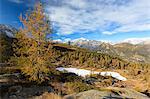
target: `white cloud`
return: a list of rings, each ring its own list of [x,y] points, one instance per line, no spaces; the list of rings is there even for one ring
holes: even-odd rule
[[[112,31],[105,31],[101,33],[105,34],[110,35],[117,33],[129,32],[133,32],[140,31],[138,32],[142,31],[140,32],[147,30],[145,31],[150,31],[150,24],[133,24],[129,25],[125,25]]]
[[[87,4],[86,3],[84,0],[71,0],[68,2],[64,2],[67,4],[71,6],[74,6],[76,8],[85,8]]]
[[[110,35],[114,34],[114,32],[106,31],[105,31],[101,33],[104,33],[102,34]]]
[[[51,4],[47,5],[46,9],[50,15],[51,20],[54,22],[53,25],[59,27],[58,32],[58,34],[62,35],[66,35],[71,34],[75,32],[85,33],[89,31],[97,31],[110,35],[116,33],[128,32],[139,31],[149,31],[150,29],[150,1],[148,0],[62,0],[54,0],[52,1],[57,1],[55,5]],[[111,23],[113,22],[118,25],[120,26],[115,28],[111,30],[108,29],[112,26],[106,25],[110,23]]]

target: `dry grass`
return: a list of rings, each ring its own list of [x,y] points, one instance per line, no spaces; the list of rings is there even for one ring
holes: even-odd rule
[[[139,92],[143,92],[148,89],[149,89],[149,85],[148,82],[143,81],[140,79],[130,79],[125,82],[127,88],[130,88],[135,90]]]
[[[35,99],[62,99],[62,97],[54,93],[51,93],[45,92],[43,95],[32,98]]]

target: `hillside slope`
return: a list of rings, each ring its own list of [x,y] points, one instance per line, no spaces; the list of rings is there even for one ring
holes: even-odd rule
[[[71,44],[74,45],[84,48],[86,48],[93,51],[97,51],[99,53],[106,53],[112,55],[116,55],[122,57],[124,59],[129,60],[127,61],[138,62],[145,62],[149,63],[150,61],[150,45],[149,41],[144,41],[141,43],[136,44],[132,44],[127,42],[118,43],[116,44],[112,44],[100,41],[91,40],[81,39],[77,39],[79,40],[75,40],[71,41]]]
[[[1,24],[0,25],[0,55],[1,55],[0,59],[0,63],[7,61],[10,57],[12,54],[13,56],[12,45],[13,41],[14,37],[13,39],[14,34],[17,32],[17,29],[13,28],[13,27]]]

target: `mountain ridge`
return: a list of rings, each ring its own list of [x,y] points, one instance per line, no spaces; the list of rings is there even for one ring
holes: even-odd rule
[[[79,47],[88,49],[92,51],[96,51],[98,53],[104,53],[116,56],[118,56],[124,59],[129,61],[142,62],[148,62],[149,64],[150,60],[150,48],[149,39],[148,37],[145,41],[143,38],[139,44],[132,44],[128,42],[123,42],[125,41],[118,43],[114,44],[109,42],[99,41],[94,40],[90,40],[83,38],[79,38],[81,39],[77,39],[66,42],[67,43],[70,45],[77,46]],[[9,39],[14,37],[14,35],[18,30],[12,27],[13,26],[9,26],[1,24],[0,25],[0,32],[1,36],[3,35],[8,36],[5,38]],[[53,40],[53,42],[58,43],[62,43],[62,41],[60,40],[56,41],[58,40]],[[145,43],[142,43],[143,42]]]
[[[129,42],[123,42],[125,41],[118,43],[114,44],[107,42],[98,41],[94,40],[89,40],[81,38],[82,39],[77,39],[70,41],[67,42],[71,45],[74,45],[79,47],[86,48],[93,51],[97,51],[97,53],[105,53],[113,55],[116,55],[122,57],[122,58],[130,61],[141,62],[150,62],[150,46],[149,39],[143,40],[137,44],[127,43]]]

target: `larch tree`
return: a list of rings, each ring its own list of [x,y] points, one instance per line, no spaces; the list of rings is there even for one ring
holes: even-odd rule
[[[14,59],[17,66],[19,66],[23,74],[29,76],[29,80],[34,81],[40,82],[40,83],[44,81],[46,77],[50,70],[51,61],[50,63],[50,61],[52,57],[51,44],[47,41],[46,40],[46,35],[52,32],[51,31],[51,30],[49,22],[46,16],[45,16],[43,8],[41,3],[37,3],[35,6],[33,11],[29,11],[25,16],[20,15],[20,21],[22,22],[23,26],[20,30],[16,35],[17,40],[14,43],[13,49],[15,52],[13,59]]]

